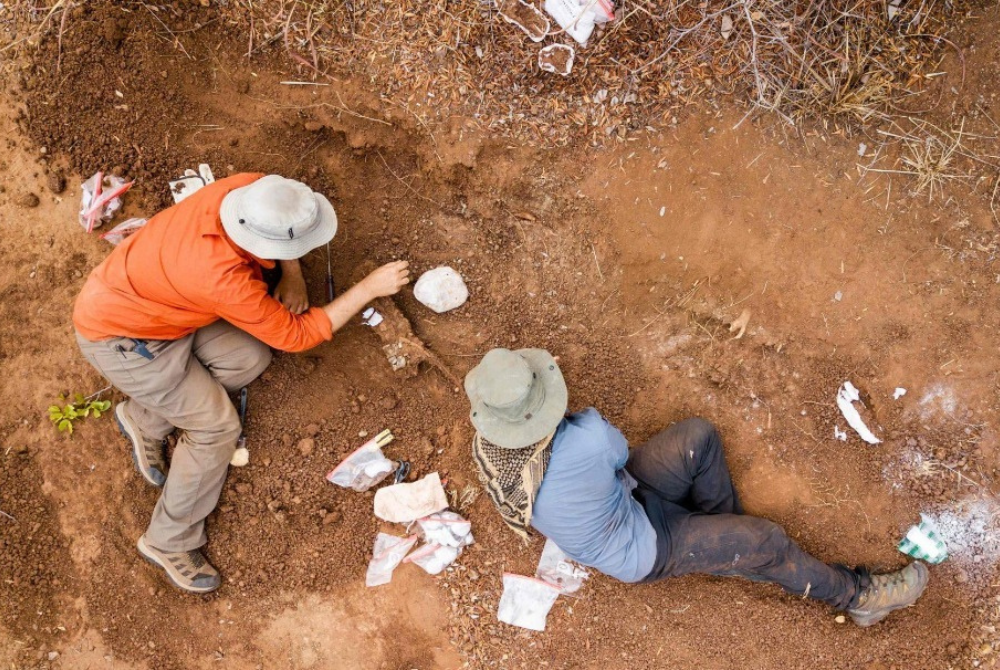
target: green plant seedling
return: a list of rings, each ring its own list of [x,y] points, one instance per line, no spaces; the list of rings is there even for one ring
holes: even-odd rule
[[[59,432],[64,432],[72,436],[75,421],[92,416],[96,419],[111,408],[111,401],[105,400],[90,400],[78,392],[74,397],[73,402],[66,403],[66,399],[64,395],[59,396],[59,402],[65,405],[53,405],[48,408],[49,419],[53,422]]]

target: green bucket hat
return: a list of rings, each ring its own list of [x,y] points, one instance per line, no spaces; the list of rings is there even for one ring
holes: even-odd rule
[[[495,445],[508,449],[520,449],[539,442],[555,431],[564,416],[568,402],[568,390],[556,360],[547,351],[540,349],[522,349],[514,351],[498,348],[488,352],[481,361],[465,378],[465,389],[471,404],[470,420],[484,438]]]

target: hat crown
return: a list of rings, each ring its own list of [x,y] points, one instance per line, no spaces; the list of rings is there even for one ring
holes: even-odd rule
[[[306,235],[318,222],[318,202],[311,189],[303,183],[276,175],[268,175],[247,186],[245,195],[240,202],[238,214],[240,226],[245,226],[254,234],[269,240],[287,240]]]
[[[525,405],[529,400],[535,381],[535,376],[530,367],[523,357],[512,351],[505,349],[495,349],[486,354],[480,364],[481,372],[478,388],[480,399],[489,407],[501,410],[514,410]]]

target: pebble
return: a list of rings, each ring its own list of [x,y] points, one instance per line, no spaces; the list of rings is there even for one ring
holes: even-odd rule
[[[49,661],[54,661],[59,658],[60,654],[58,651],[50,651],[47,656]]]
[[[320,432],[320,428],[319,424],[313,423],[307,425],[304,432],[309,437],[314,437]]]
[[[956,575],[955,580],[958,583],[963,584],[969,582],[969,576],[964,570],[960,570]]]
[[[17,198],[16,204],[21,207],[26,208],[36,208],[40,203],[40,198],[34,193],[28,192]]]
[[[60,172],[52,172],[47,176],[46,185],[50,191],[55,194],[60,194],[64,192],[66,188],[66,177]]]
[[[306,121],[304,125],[305,130],[309,132],[317,132],[323,129],[324,125],[322,123],[315,121]]]
[[[835,622],[839,624],[842,624],[846,622],[846,617],[843,615],[837,615],[839,616],[835,617]]]
[[[359,431],[358,435],[360,438],[364,438],[368,436],[368,431],[364,430],[360,430],[362,431]]]
[[[304,456],[308,456],[312,453],[315,447],[315,441],[312,437],[307,437],[299,441],[298,445],[298,449],[300,453]]]

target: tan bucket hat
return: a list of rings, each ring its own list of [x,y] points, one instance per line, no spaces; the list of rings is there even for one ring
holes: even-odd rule
[[[561,372],[554,358],[547,351],[540,349],[522,349],[514,351],[498,348],[489,351],[478,365],[465,377],[465,389],[471,404],[470,420],[486,440],[498,446],[509,449],[520,449],[539,442],[555,431],[567,410],[568,392]]]
[[[220,217],[226,233],[236,245],[261,259],[274,260],[288,260],[300,258],[310,251],[327,243],[335,236],[338,224],[334,208],[326,197],[313,191],[305,183],[275,175],[268,175],[246,186],[235,189],[225,196],[220,211]]]

